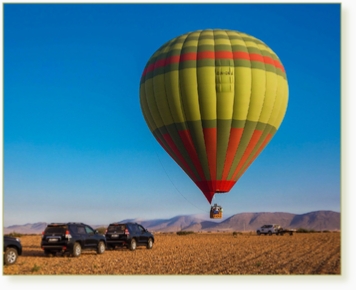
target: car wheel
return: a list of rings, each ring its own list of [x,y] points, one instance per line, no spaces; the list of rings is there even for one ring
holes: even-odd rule
[[[259,231],[257,231],[257,235],[261,235],[261,232]]]
[[[81,247],[79,243],[75,243],[73,247],[73,256],[75,257],[79,257],[81,254]]]
[[[153,245],[153,240],[150,238],[149,237],[147,244],[147,249],[152,249]]]
[[[132,251],[136,250],[137,244],[136,245],[136,240],[135,239],[131,239],[130,246],[129,244],[129,249]]]
[[[105,251],[105,245],[103,241],[100,241],[97,248],[97,253],[99,254],[103,254]]]
[[[18,253],[16,249],[14,248],[7,248],[5,252],[4,263],[7,265],[11,265],[15,263],[16,263],[18,257]]]
[[[268,235],[272,235],[272,232],[270,231],[269,230]]]

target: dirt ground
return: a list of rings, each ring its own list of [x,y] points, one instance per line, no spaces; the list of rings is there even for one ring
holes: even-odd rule
[[[240,234],[235,236],[231,233],[208,233],[206,234],[193,234],[180,236],[175,234],[156,234],[154,246],[150,251],[144,247],[138,247],[135,252],[127,249],[118,249],[106,251],[100,256],[93,251],[83,252],[81,256],[77,258],[60,256],[52,257],[45,257],[40,247],[41,235],[20,237],[23,247],[23,255],[19,257],[17,264],[10,266],[3,266],[3,275],[142,275],[221,275],[274,274],[287,275],[308,274],[341,275],[340,248],[340,233],[298,233],[291,236],[257,236],[253,234]]]

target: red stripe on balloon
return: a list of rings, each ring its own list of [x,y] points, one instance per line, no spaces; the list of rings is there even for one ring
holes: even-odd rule
[[[216,178],[216,168],[217,148],[217,129],[215,128],[203,128],[203,131],[206,149],[207,156],[208,160],[208,164],[210,175],[210,180],[215,180]]]
[[[235,182],[239,179],[252,163],[258,156],[266,146],[272,138],[273,135],[272,134],[268,134],[263,142],[260,146],[259,148],[250,161],[249,161],[247,165],[245,165],[243,170],[238,174],[234,180],[235,180]]]
[[[160,59],[153,63],[147,66],[143,72],[142,77],[148,73],[153,71],[157,68],[163,67],[171,64],[178,63],[186,61],[210,59],[222,59],[245,60],[263,62],[263,63],[272,65],[284,72],[285,72],[283,65],[279,61],[267,56],[259,55],[261,54],[252,53],[250,54],[246,52],[237,51],[233,52],[229,51],[203,51],[201,52],[194,52],[184,53],[180,55],[170,56],[164,59]]]
[[[256,146],[263,132],[259,130],[255,130],[245,151],[236,169],[235,170],[233,175],[232,178],[234,181],[236,178],[236,177],[248,158],[251,154],[251,153]]]
[[[181,62],[195,60],[197,59],[197,53],[195,52],[189,52],[191,53],[187,53],[181,54],[181,56],[179,62]]]
[[[197,53],[197,58],[198,60],[211,59],[215,59],[215,55],[214,51],[201,51]]]
[[[176,156],[178,158],[174,159],[178,161],[177,162],[182,168],[192,179],[194,181],[196,180],[195,176],[192,171],[191,169],[180,152],[178,148],[175,144],[173,140],[169,134],[167,133],[168,134],[164,134],[163,137],[169,147]]]
[[[227,178],[233,162],[235,155],[243,133],[244,128],[231,128],[230,132],[230,136],[226,155],[223,171],[222,178],[222,180],[226,180]]]
[[[203,170],[197,153],[189,130],[181,130],[180,129],[179,134],[184,146],[188,153],[194,165],[194,166],[198,173],[201,181],[205,179]]]
[[[212,199],[215,194],[216,193],[220,193],[229,192],[236,182],[237,181],[230,180],[232,181],[212,180],[203,180],[205,181],[200,181],[194,182],[203,193],[209,202],[210,204],[212,200]]]

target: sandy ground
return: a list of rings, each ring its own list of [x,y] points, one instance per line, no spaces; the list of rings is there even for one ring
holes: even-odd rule
[[[125,249],[108,250],[100,255],[93,251],[83,252],[79,258],[61,256],[51,257],[45,257],[40,247],[41,235],[20,237],[23,247],[23,255],[19,257],[17,263],[11,266],[3,266],[3,275],[203,275],[224,275],[277,274],[281,275],[308,274],[341,275],[340,248],[340,233],[314,233],[277,236],[257,236],[253,234],[244,234],[235,236],[231,233],[211,233],[209,234],[193,234],[181,236],[174,234],[156,234],[153,248],[149,250],[144,247],[138,247],[136,251]]]

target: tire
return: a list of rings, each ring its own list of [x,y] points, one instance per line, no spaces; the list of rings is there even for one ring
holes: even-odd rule
[[[97,250],[97,254],[103,254],[105,251],[105,245],[103,241],[100,241],[98,244]]]
[[[127,247],[132,251],[136,250],[137,246],[136,240],[134,238],[132,239],[131,240],[130,245]]]
[[[272,232],[270,231],[269,230],[268,235],[272,235]]]
[[[257,235],[261,236],[259,235],[261,235],[261,232],[259,231],[257,231]]]
[[[18,253],[16,249],[14,248],[7,248],[5,252],[4,259],[4,263],[7,265],[12,265],[16,263],[18,257]]]
[[[147,249],[152,249],[153,245],[153,240],[150,238],[149,237],[147,244]]]
[[[81,250],[81,245],[79,243],[75,243],[73,247],[73,251],[72,253],[73,257],[79,257],[81,254],[82,248]]]

